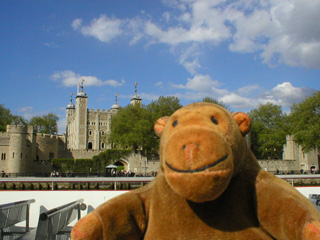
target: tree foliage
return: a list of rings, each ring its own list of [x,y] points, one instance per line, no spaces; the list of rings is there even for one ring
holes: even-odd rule
[[[317,148],[320,148],[320,90],[310,97],[307,98],[299,104],[295,104],[291,107],[290,122],[292,133],[295,137],[295,141],[303,146],[303,149],[306,151]]]
[[[222,102],[223,101],[219,101],[213,98],[209,97],[206,97],[202,99],[202,102],[206,102],[216,104],[221,106],[230,111],[230,107]]]
[[[160,117],[165,116],[169,116],[178,109],[182,107],[177,97],[159,97],[159,99],[150,103],[148,106],[135,106],[129,105],[119,110],[118,114],[112,117],[111,122],[111,132],[108,138],[109,143],[115,144],[123,149],[127,148],[131,149],[132,147],[136,150],[141,150],[144,155],[156,154],[159,144],[159,138],[155,135],[153,127],[156,120]]]
[[[166,97],[160,96],[156,101],[152,101],[151,103],[147,105],[147,110],[152,114],[152,118],[154,122],[159,118],[165,116],[170,116],[177,110],[183,106],[180,104],[180,100],[176,97],[170,96]]]
[[[117,161],[121,158],[128,156],[131,152],[130,150],[126,150],[110,149],[105,150],[107,151],[102,152],[98,155],[94,156],[92,160],[93,160],[93,169],[96,171],[101,173],[105,171],[105,167],[116,162]]]
[[[13,115],[9,109],[5,108],[3,104],[0,104],[0,132],[2,131],[6,131],[6,127],[7,125],[18,124],[26,125],[26,121],[27,122],[23,117],[17,115]]]
[[[59,119],[59,118],[56,114],[52,113],[49,113],[49,114],[41,116],[38,116],[32,117],[29,123],[29,124],[34,126],[37,130],[39,133],[52,134],[57,134],[58,130],[57,122]]]
[[[56,159],[52,159],[53,169],[58,170],[64,173],[72,172],[75,173],[105,173],[105,167],[110,164],[115,162],[121,158],[127,156],[130,152],[130,151],[123,150],[109,149],[95,156],[91,159],[74,159],[70,158]]]
[[[108,139],[109,142],[122,148],[123,149],[134,147],[135,149],[142,148],[147,151],[149,150],[150,138],[152,127],[153,129],[151,114],[143,107],[129,105],[123,108],[120,108],[118,114],[112,117],[111,122],[111,132]]]
[[[281,159],[282,157],[283,144],[285,144],[286,140],[286,135],[290,132],[289,130],[288,119],[286,115],[282,113],[281,106],[278,106],[271,103],[268,103],[264,105],[259,105],[258,108],[254,109],[249,112],[249,115],[252,121],[252,125],[250,134],[251,140],[251,146],[252,150],[257,157],[262,159],[264,158]]]

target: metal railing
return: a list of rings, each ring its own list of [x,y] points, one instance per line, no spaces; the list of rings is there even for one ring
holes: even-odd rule
[[[47,187],[42,189],[43,190],[62,190],[58,187],[64,184],[73,184],[77,186],[81,185],[81,188],[76,188],[62,189],[63,190],[129,190],[134,188],[138,188],[152,181],[155,177],[91,177],[93,178],[85,177],[86,178],[72,177],[73,178],[63,177],[59,178],[53,177],[38,178],[34,177],[27,177],[23,178],[0,178],[0,190],[41,190],[41,189],[28,189],[21,187],[21,185],[33,184],[42,185],[46,184]],[[1,187],[1,183],[3,185],[19,185],[19,187],[10,187],[10,189]],[[99,188],[98,185],[101,185],[102,187],[109,186],[109,188]]]
[[[5,235],[23,234],[29,231],[29,219],[30,205],[35,202],[35,199],[32,199],[28,200],[9,203],[0,205],[0,239],[2,240]],[[13,231],[12,229],[8,231],[4,231],[4,228],[5,229],[23,221],[25,221],[25,227],[20,227],[18,228],[24,231]]]

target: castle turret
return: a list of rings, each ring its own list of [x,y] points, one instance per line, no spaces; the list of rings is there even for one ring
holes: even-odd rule
[[[141,106],[142,104],[142,100],[137,93],[137,87],[138,83],[136,81],[135,83],[135,93],[131,99],[131,104],[134,105]]]
[[[66,145],[70,147],[74,147],[73,146],[69,146],[71,144],[75,142],[74,135],[71,130],[73,126],[75,113],[75,106],[73,103],[73,98],[72,100],[73,94],[74,93],[71,93],[70,98],[70,103],[67,105],[66,110]],[[69,142],[70,144],[68,144]]]
[[[80,90],[77,95],[76,99],[75,116],[75,130],[76,128],[75,137],[75,148],[79,150],[86,150],[87,148],[87,122],[88,118],[87,101],[87,96],[85,92],[83,90],[83,85],[84,81],[82,78],[82,81],[80,85]]]
[[[27,141],[28,131],[27,126],[21,125],[8,125],[7,127],[7,131],[10,135],[9,149],[9,153],[7,165],[7,172],[10,173],[26,173],[27,171],[27,155],[28,151],[27,146]]]
[[[111,109],[112,113],[117,113],[119,110],[120,106],[117,102],[117,100],[118,94],[115,94],[115,104],[112,105]]]

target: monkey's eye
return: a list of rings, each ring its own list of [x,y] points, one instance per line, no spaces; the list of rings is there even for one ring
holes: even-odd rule
[[[173,127],[176,127],[178,124],[178,120],[175,120],[172,124]]]
[[[212,115],[211,120],[214,124],[218,125],[218,123],[217,119],[213,116]]]

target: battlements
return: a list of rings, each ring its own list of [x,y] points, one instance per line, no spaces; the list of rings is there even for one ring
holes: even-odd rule
[[[93,153],[97,155],[98,154],[104,151],[105,150],[95,150],[89,149],[87,150],[71,150],[72,153],[83,154],[89,153]]]
[[[0,132],[0,136],[10,136],[10,133],[6,132]]]
[[[87,111],[90,113],[94,113],[92,114],[101,113],[108,113],[109,110],[101,109],[103,110],[97,109],[91,109]]]
[[[53,139],[58,139],[59,137],[59,135],[45,134],[41,133],[37,133],[37,137],[47,138],[50,139],[48,138]]]
[[[7,130],[6,128],[7,133],[15,133],[26,134],[27,132],[27,126],[23,125],[7,125]]]
[[[286,141],[294,141],[294,135],[286,135]]]

